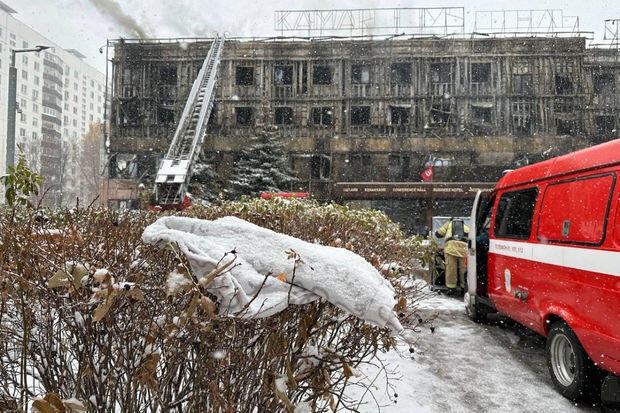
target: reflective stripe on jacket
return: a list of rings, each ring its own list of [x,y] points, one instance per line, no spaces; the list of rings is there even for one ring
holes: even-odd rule
[[[459,257],[467,257],[467,243],[464,241],[455,240],[451,239],[452,235],[452,221],[447,221],[436,231],[436,235],[440,238],[445,238],[446,241],[443,253]],[[469,231],[469,227],[465,224],[462,224],[466,235]]]

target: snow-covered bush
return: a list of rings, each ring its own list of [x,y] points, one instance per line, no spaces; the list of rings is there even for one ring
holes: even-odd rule
[[[374,355],[395,345],[387,330],[371,326],[324,301],[289,308],[274,316],[260,320],[217,316],[216,303],[195,279],[184,256],[141,243],[142,230],[158,217],[146,212],[118,212],[89,208],[42,215],[40,211],[28,211],[12,216],[0,214],[0,347],[0,410],[26,409],[36,397],[36,406],[44,410],[49,403],[64,403],[65,409],[96,411],[294,411],[296,406],[318,411],[353,409],[358,405],[342,396],[344,388],[360,363],[372,363]],[[420,257],[419,240],[408,239],[383,214],[309,202],[254,201],[191,209],[186,214],[202,218],[234,215],[275,230],[318,243],[346,247],[366,258],[378,268],[387,263],[406,269]],[[404,288],[394,276],[400,312],[405,312],[405,298],[414,303],[416,289]]]

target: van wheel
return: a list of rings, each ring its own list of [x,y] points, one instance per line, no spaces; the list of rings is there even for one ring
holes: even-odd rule
[[[466,292],[464,296],[465,308],[467,316],[472,320],[477,323],[481,323],[485,322],[488,314],[487,307],[481,304],[473,302],[473,304],[469,294]]]
[[[589,395],[591,382],[598,375],[594,364],[585,352],[577,337],[570,327],[563,321],[558,321],[551,326],[546,343],[547,361],[549,370],[553,381],[556,387],[563,396],[573,401],[582,400]]]

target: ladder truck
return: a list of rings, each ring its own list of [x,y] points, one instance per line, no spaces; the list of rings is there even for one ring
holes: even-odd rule
[[[198,74],[193,84],[167,153],[160,165],[156,175],[154,193],[156,206],[151,209],[183,209],[189,205],[189,200],[186,194],[192,173],[192,164],[197,159],[203,144],[206,128],[214,103],[215,88],[224,40],[223,36],[218,35],[214,40]]]

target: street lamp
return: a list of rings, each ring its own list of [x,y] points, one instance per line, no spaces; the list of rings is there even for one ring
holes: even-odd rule
[[[15,149],[15,132],[16,110],[16,94],[17,72],[15,65],[15,57],[16,53],[37,52],[50,48],[50,46],[37,45],[33,48],[19,49],[11,49],[10,65],[9,70],[8,105],[7,124],[6,153],[6,172],[9,173],[9,167],[14,167]]]

